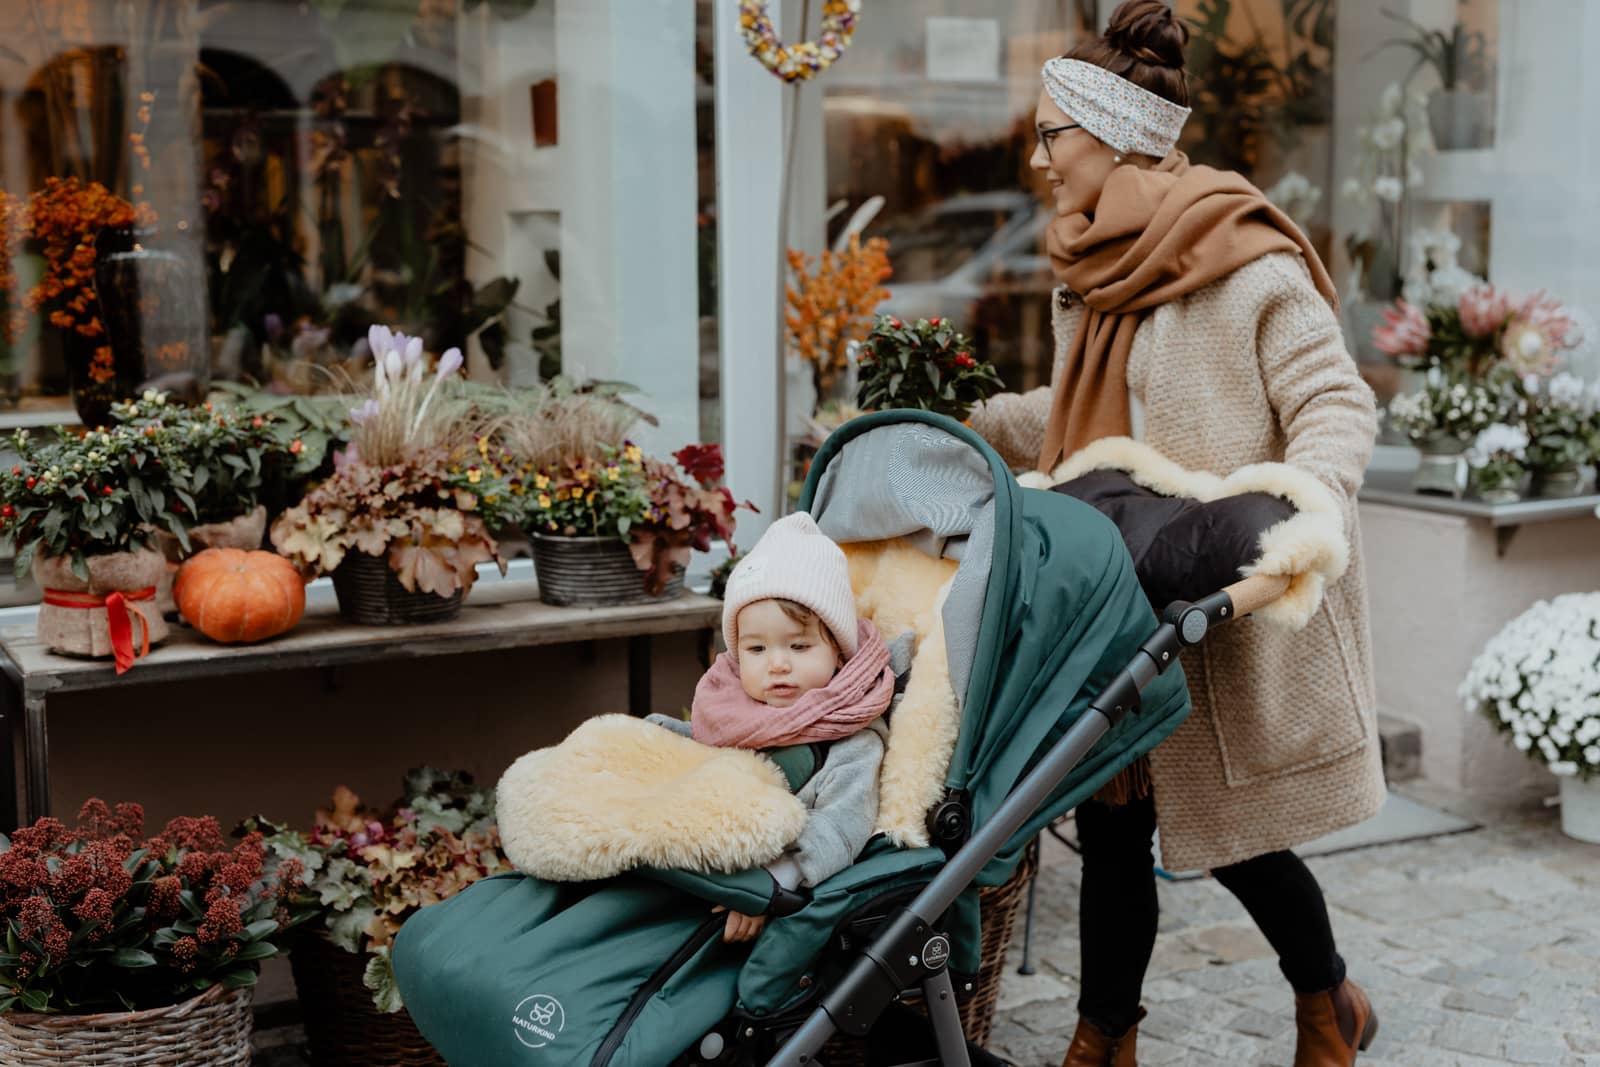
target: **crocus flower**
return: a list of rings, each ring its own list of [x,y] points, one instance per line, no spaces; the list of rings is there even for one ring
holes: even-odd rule
[[[375,416],[379,410],[379,402],[374,398],[370,398],[358,407],[350,409],[350,418],[353,423],[358,426],[362,425]]]

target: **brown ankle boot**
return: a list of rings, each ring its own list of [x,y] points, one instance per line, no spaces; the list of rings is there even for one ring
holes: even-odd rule
[[[1368,1050],[1378,1030],[1378,1021],[1367,996],[1354,982],[1347,979],[1334,989],[1311,995],[1296,995],[1296,1018],[1297,1038],[1294,1067],[1352,1067],[1358,1051]]]
[[[1136,1067],[1136,1045],[1138,1023],[1147,1013],[1142,1007],[1133,1026],[1119,1036],[1109,1035],[1087,1020],[1080,1018],[1072,1041],[1063,1063],[1063,1067]]]

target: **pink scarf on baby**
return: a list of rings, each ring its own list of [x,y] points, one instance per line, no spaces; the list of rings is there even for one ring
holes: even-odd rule
[[[895,681],[885,643],[872,623],[862,619],[858,625],[858,649],[826,686],[805,693],[787,708],[776,708],[752,698],[744,691],[738,670],[736,650],[722,653],[698,683],[692,705],[691,723],[693,740],[712,746],[757,749],[840,739],[860,731],[889,709]]]

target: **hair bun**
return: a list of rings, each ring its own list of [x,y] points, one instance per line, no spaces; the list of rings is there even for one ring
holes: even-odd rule
[[[1185,64],[1184,50],[1189,38],[1189,29],[1162,0],[1127,0],[1113,12],[1103,38],[1108,44],[1137,62],[1182,70]]]

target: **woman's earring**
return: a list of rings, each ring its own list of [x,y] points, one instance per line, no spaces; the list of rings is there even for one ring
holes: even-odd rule
[[[1113,158],[1113,164],[1120,164],[1124,161],[1120,154],[1116,154]]]

